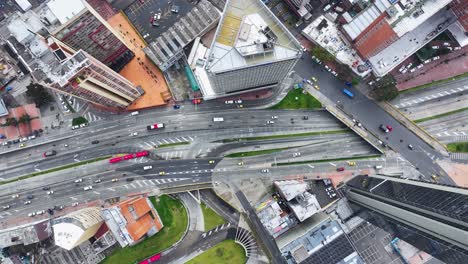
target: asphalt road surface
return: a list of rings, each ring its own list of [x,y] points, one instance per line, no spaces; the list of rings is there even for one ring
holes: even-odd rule
[[[343,111],[352,116],[363,124],[366,129],[380,136],[382,140],[386,141],[391,148],[400,154],[418,168],[420,172],[428,178],[433,174],[442,176],[441,183],[454,184],[438,164],[435,163],[435,159],[442,159],[443,156],[401,124],[389,114],[379,107],[376,103],[369,99],[357,90],[353,88],[348,88],[356,96],[352,99],[343,94],[342,90],[346,85],[329,73],[321,66],[312,61],[310,55],[304,55],[294,69],[296,73],[305,78],[309,78],[313,76],[318,77],[318,84],[321,88],[321,92],[331,100],[342,106]],[[379,129],[380,124],[389,125],[394,129],[391,133],[385,133]],[[408,148],[409,143],[413,146],[414,150]]]

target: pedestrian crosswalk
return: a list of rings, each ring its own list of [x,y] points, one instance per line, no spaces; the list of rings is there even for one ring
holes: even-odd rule
[[[92,123],[90,122],[95,122],[102,119],[103,118],[93,113],[88,111],[88,112],[85,113],[84,116],[88,121],[88,122]]]
[[[400,108],[409,107],[413,105],[417,104],[431,100],[441,97],[442,97],[456,93],[462,92],[466,90],[468,90],[468,86],[463,86],[465,87],[460,87],[451,89],[449,90],[436,93],[420,98],[409,101],[410,100],[395,105],[396,108]]]
[[[452,160],[467,161],[468,163],[468,153],[450,153],[450,157]]]
[[[463,131],[454,131],[452,132],[446,131],[438,133],[435,134],[436,137],[455,137],[455,141],[462,142],[468,141],[468,130],[467,132]]]
[[[167,138],[159,139],[149,140],[138,143],[138,146],[143,149],[153,149],[162,145],[173,144],[175,144],[185,142],[192,142],[195,140],[196,136],[180,136],[178,137]]]

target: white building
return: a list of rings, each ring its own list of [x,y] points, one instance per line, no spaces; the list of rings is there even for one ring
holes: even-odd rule
[[[67,250],[70,250],[94,236],[102,224],[103,220],[100,212],[100,208],[96,207],[89,207],[71,213],[59,218],[53,220],[53,228],[55,244]]]
[[[259,0],[228,0],[209,52],[205,60],[204,66],[197,67],[194,72],[197,80],[201,85],[201,89],[205,99],[209,99],[262,89],[276,87],[289,73],[302,55],[301,45],[268,8]]]

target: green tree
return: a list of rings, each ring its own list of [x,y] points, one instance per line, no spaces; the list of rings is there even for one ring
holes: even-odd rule
[[[320,60],[326,62],[332,61],[334,60],[334,56],[326,50],[323,48],[319,46],[315,46],[311,49],[310,53],[314,56],[318,58]]]
[[[395,85],[396,81],[389,75],[387,75],[383,77],[373,85],[373,96],[376,100],[381,101],[389,100],[393,99],[398,96],[398,91]]]
[[[32,99],[38,108],[39,107],[40,107],[47,104],[53,100],[51,95],[48,92],[42,85],[35,83],[31,83],[25,88],[27,88],[26,95]]]
[[[28,123],[31,121],[31,117],[26,113],[24,114],[19,118],[18,122],[19,124]]]
[[[6,117],[6,121],[4,125],[5,126],[15,126],[15,128],[18,124],[18,121],[15,119],[17,118],[11,117],[7,118]]]

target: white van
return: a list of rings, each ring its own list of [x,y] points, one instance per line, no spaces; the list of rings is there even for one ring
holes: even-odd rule
[[[224,118],[222,117],[214,117],[213,120],[213,122],[223,122],[224,120]]]
[[[376,169],[378,170],[383,168],[383,166],[381,165],[376,165],[375,168]]]
[[[143,168],[144,170],[148,170],[152,169],[152,166],[150,165],[148,166],[144,166]]]
[[[139,114],[139,111],[135,111],[131,113],[131,116],[135,116]]]

